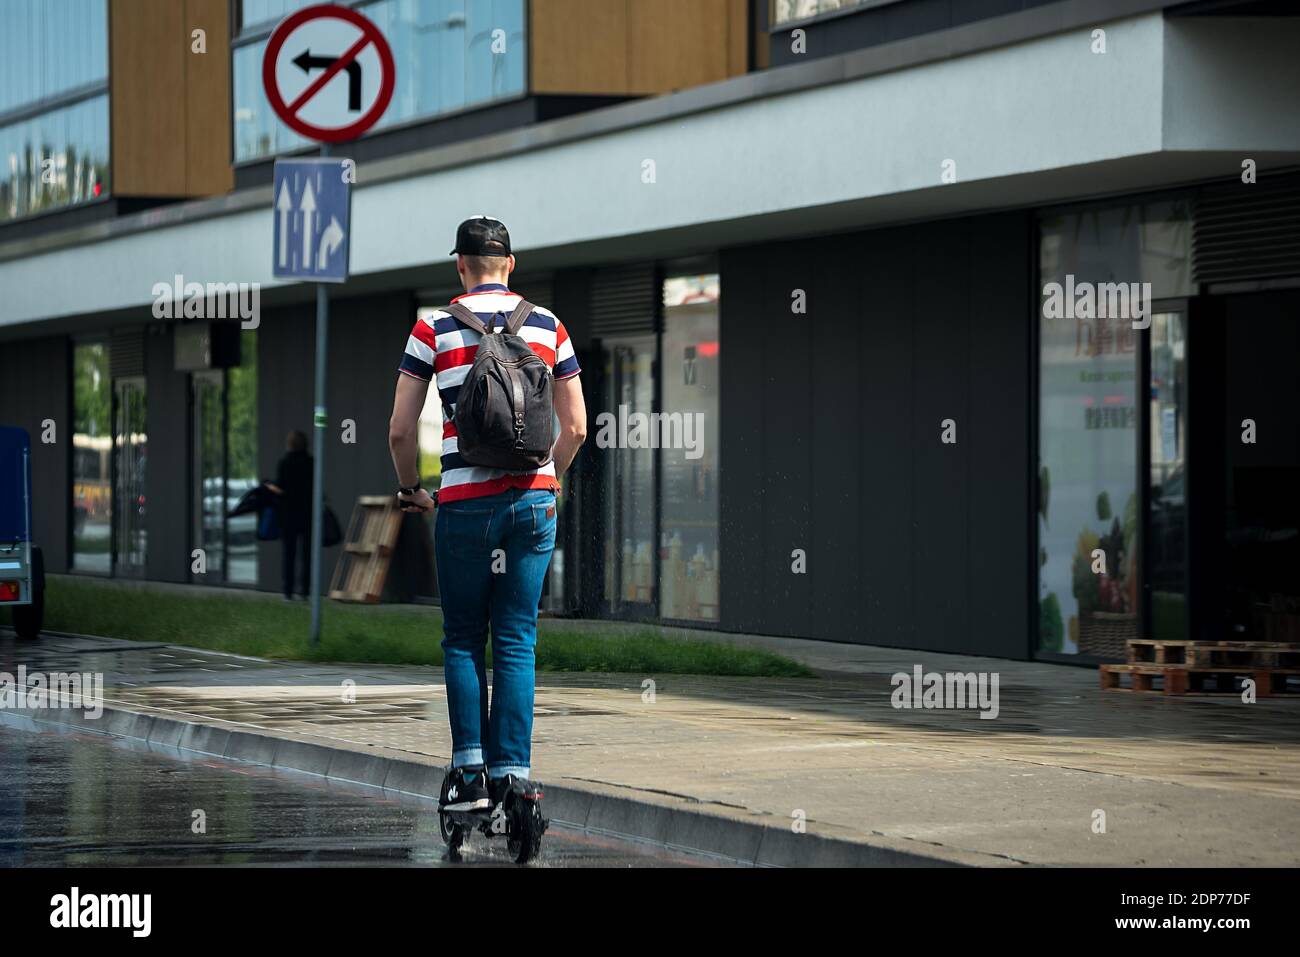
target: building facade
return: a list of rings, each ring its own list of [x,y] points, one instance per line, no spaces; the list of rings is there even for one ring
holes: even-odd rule
[[[397,56],[398,91],[380,127],[345,150],[357,160],[351,282],[333,292],[328,387],[332,435],[350,421],[355,441],[331,440],[326,495],[337,510],[394,485],[385,439],[397,362],[415,317],[459,292],[445,251],[456,222],[486,210],[510,224],[520,265],[513,286],[564,319],[583,366],[592,437],[568,480],[546,611],[1016,658],[1086,661],[1115,657],[1126,636],[1279,637],[1300,591],[1295,490],[1300,473],[1300,180],[1299,19],[1270,2],[858,0],[371,0],[354,4],[383,28]],[[78,76],[18,88],[0,108],[0,420],[32,431],[40,533],[50,570],[275,589],[279,563],[227,505],[273,470],[287,431],[312,422],[312,290],[271,280],[271,160],[312,150],[272,118],[256,80],[261,48],[293,0],[165,3],[75,0],[86,8]],[[257,324],[158,318],[156,287],[182,281],[259,284]],[[392,599],[437,601],[428,519],[406,516],[390,586]],[[37,24],[48,4],[22,4],[29,57],[65,22]],[[422,470],[436,484],[439,411],[431,405],[422,424]],[[60,116],[106,111],[112,135]],[[181,51],[140,68],[136,43]],[[483,43],[501,29],[504,52]]]

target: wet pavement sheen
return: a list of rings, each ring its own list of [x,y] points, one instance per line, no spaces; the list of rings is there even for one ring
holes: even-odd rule
[[[218,759],[179,757],[106,735],[29,730],[0,725],[0,867],[39,866],[359,866],[378,867],[443,866],[515,866],[502,842],[471,836],[462,864],[448,863],[439,834],[435,804],[430,800]],[[715,865],[715,861],[665,854],[651,847],[618,842],[552,826],[545,838],[540,859],[531,866],[632,868]],[[202,811],[206,833],[195,833],[196,811]]]
[[[929,853],[971,855],[986,863],[1213,866],[1300,864],[1300,703],[1295,695],[1244,704],[1237,698],[1162,697],[1099,690],[1095,670],[864,646],[832,649],[810,641],[794,656],[842,666],[807,679],[757,679],[674,675],[538,674],[533,764],[547,783],[616,792],[643,803],[690,807],[770,824],[801,818],[811,833],[860,841],[895,840]],[[120,707],[329,746],[394,754],[432,764],[446,764],[451,749],[441,668],[267,661],[174,646],[58,636],[21,644],[0,632],[0,670],[102,671],[108,700]],[[975,710],[899,710],[891,705],[891,673],[910,672],[916,663],[928,670],[990,671],[1001,676],[998,718],[983,721]],[[1098,809],[1109,815],[1104,835],[1091,828]],[[642,695],[646,676],[657,683],[653,701]]]

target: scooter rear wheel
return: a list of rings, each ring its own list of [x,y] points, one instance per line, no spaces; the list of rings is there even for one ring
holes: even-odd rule
[[[539,804],[532,800],[519,799],[513,802],[508,843],[508,849],[518,864],[524,864],[536,858],[539,854],[542,837],[548,822],[543,818]]]

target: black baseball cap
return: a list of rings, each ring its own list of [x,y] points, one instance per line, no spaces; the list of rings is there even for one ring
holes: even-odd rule
[[[509,233],[505,225],[498,220],[485,216],[479,216],[463,221],[457,229],[456,245],[449,255],[462,255],[506,257],[511,256],[511,245]]]

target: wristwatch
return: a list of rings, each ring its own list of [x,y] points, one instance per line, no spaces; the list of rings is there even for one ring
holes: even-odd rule
[[[398,495],[411,496],[415,495],[421,488],[419,481],[416,484],[410,487],[399,487],[398,491]]]

